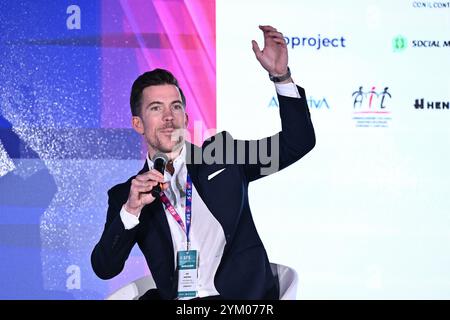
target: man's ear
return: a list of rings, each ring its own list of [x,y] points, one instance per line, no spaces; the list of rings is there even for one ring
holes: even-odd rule
[[[189,123],[189,117],[187,113],[185,111],[185,128],[187,128]]]
[[[132,119],[132,126],[135,131],[141,135],[143,135],[145,131],[144,128],[142,120],[139,116],[133,116]]]

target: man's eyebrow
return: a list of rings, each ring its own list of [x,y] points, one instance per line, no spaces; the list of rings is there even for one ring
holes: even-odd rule
[[[157,101],[153,101],[149,103],[146,107],[148,107],[154,105],[159,105],[164,103],[160,101],[155,100]],[[177,99],[178,100],[175,100],[170,103],[171,105],[177,103],[183,104],[182,103],[182,101]]]
[[[154,105],[159,105],[164,103],[160,101],[153,101],[149,103],[146,107],[148,107]]]

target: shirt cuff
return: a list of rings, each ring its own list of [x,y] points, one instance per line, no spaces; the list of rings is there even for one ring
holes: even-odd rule
[[[124,206],[122,206],[122,208],[120,212],[120,216],[123,224],[126,230],[129,230],[133,228],[137,225],[139,224],[139,218],[136,216],[126,211]]]
[[[276,83],[275,84],[276,90],[279,95],[284,96],[295,98],[301,98],[296,85],[292,82],[288,83],[282,84]]]

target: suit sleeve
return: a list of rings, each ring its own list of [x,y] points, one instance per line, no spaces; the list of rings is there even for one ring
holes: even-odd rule
[[[125,263],[136,241],[136,233],[139,227],[138,226],[130,230],[126,230],[120,217],[120,211],[124,202],[122,203],[121,199],[116,196],[118,192],[114,192],[114,188],[108,191],[108,203],[107,220],[100,240],[95,247],[91,255],[91,263],[94,271],[98,277],[105,280],[112,278],[120,273],[123,269]]]
[[[279,106],[282,130],[275,135],[258,140],[249,141],[235,140],[235,150],[245,150],[245,162],[243,165],[243,170],[248,182],[252,181],[276,172],[283,169],[297,161],[314,148],[316,142],[314,130],[306,100],[306,95],[304,89],[297,86],[301,98],[295,98],[278,95]],[[239,146],[243,144],[246,147]]]

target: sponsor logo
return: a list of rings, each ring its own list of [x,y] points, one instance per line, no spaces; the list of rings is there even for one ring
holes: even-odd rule
[[[450,9],[450,3],[449,1],[445,2],[441,2],[435,1],[433,2],[429,1],[425,2],[419,1],[413,1],[412,4],[413,8],[417,8],[421,9],[425,8],[426,9]]]
[[[414,40],[412,41],[413,47],[417,48],[421,47],[428,48],[434,47],[438,48],[445,47],[449,47],[450,49],[450,40],[445,41],[433,40]]]
[[[408,45],[413,48],[450,48],[450,40],[435,40],[437,39],[431,40],[412,40],[409,44],[407,38],[401,35],[397,35],[399,36],[394,37],[392,41],[392,45],[394,53],[395,52],[401,52],[405,50],[408,46]]]
[[[389,91],[389,87],[385,87],[379,91],[375,86],[371,86],[369,90],[364,90],[364,86],[360,86],[357,90],[352,93],[353,103],[353,119],[355,122],[356,127],[388,127],[391,120],[391,114],[389,100],[393,97]]]
[[[288,47],[295,49],[301,47],[306,47],[315,48],[316,50],[320,50],[326,48],[344,48],[348,45],[346,44],[347,39],[343,36],[331,37],[325,37],[320,34],[316,36],[285,36],[284,38]]]
[[[415,99],[414,108],[418,110],[450,110],[450,101],[426,101],[425,98],[418,98],[420,99]]]
[[[330,105],[325,97],[319,98],[314,97],[310,96],[311,97],[307,98],[307,103],[310,109],[317,109],[315,110],[322,109],[330,109]],[[279,104],[277,98],[273,96],[270,101],[268,105],[268,108],[278,108]]]
[[[392,44],[394,52],[400,52],[406,49],[407,45],[407,40],[404,36],[400,35],[397,36],[393,38]]]
[[[325,97],[317,99],[313,98],[314,97],[309,97],[307,100],[307,101],[309,108],[318,109],[330,109],[330,107]]]
[[[363,91],[363,86],[360,86],[358,90],[352,93],[352,97],[354,97],[353,108],[356,109],[360,109],[362,108],[366,110],[360,112],[365,113],[381,113],[379,112],[385,113],[390,111],[385,111],[386,107],[385,100],[392,97],[388,90],[389,90],[389,87],[385,87],[383,91],[377,92],[375,86],[372,86],[369,91]]]

